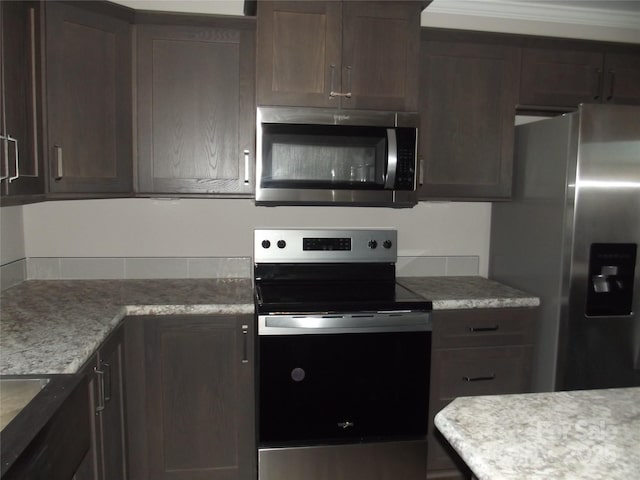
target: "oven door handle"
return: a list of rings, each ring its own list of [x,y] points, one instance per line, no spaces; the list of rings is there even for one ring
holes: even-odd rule
[[[404,332],[432,331],[430,312],[386,312],[381,313],[330,314],[322,315],[259,315],[258,320],[259,325],[258,330],[259,335],[283,335],[306,334],[347,333]]]

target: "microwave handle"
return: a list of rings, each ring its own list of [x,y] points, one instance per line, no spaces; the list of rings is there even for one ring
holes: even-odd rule
[[[396,130],[390,127],[387,131],[387,168],[384,187],[386,189],[393,189],[395,185],[396,172],[397,168],[397,145]]]

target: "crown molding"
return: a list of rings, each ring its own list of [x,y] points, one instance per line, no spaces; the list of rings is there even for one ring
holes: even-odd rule
[[[434,0],[426,10],[427,14],[432,13],[455,15],[476,16],[542,22],[560,23],[625,29],[640,30],[640,11],[615,10],[591,7],[586,8],[572,5],[562,5],[548,1],[536,1],[525,2],[521,0]]]

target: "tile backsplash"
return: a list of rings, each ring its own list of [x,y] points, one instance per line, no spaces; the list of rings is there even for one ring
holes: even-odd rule
[[[179,257],[83,258],[49,258],[33,257],[27,259],[27,279],[140,279],[163,278],[251,278],[251,259],[247,257],[230,258],[214,257],[199,257],[195,258]]]
[[[396,275],[401,277],[424,276],[474,276],[479,275],[479,256],[399,256],[396,265]]]
[[[29,257],[0,266],[0,283],[3,290],[26,280],[114,279],[193,278],[251,278],[253,260],[249,257],[69,257]],[[479,274],[479,256],[399,256],[396,266],[397,276],[409,277],[414,276],[474,276]]]

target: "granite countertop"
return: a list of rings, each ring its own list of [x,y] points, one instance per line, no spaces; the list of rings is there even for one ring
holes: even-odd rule
[[[539,306],[539,298],[492,280],[477,276],[452,276],[448,277],[398,277],[397,282],[432,301],[434,310],[486,308],[533,307]]]
[[[640,470],[640,387],[615,389],[471,397],[457,398],[435,416],[435,424],[471,469],[478,480],[576,480],[626,480],[637,477]]]
[[[174,279],[170,280],[43,280],[27,281],[3,291],[1,296],[0,351],[0,375],[75,374],[123,317],[132,315],[213,314],[220,313],[241,314],[254,312],[252,285],[251,279]],[[398,282],[433,302],[433,309],[485,308],[537,306],[539,302],[537,298],[483,277],[399,277]]]
[[[254,312],[251,279],[180,279],[176,280],[84,280],[28,281],[3,291],[1,296],[0,349],[0,375],[31,375],[76,373],[123,317],[131,315],[160,314],[213,314],[220,313],[241,314]]]

